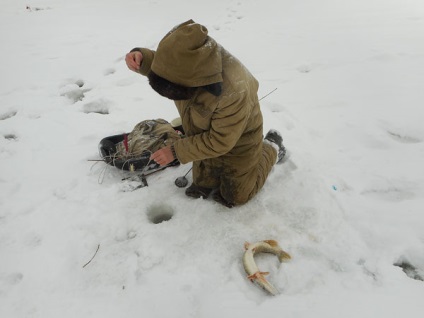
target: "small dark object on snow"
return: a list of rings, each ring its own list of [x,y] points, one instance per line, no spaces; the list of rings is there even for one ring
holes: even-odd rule
[[[413,265],[407,261],[406,260],[402,260],[402,261],[396,263],[393,265],[400,267],[407,276],[413,279],[420,281],[424,281],[424,277],[419,273],[420,271]]]
[[[188,181],[186,177],[188,173],[193,169],[191,168],[190,168],[187,173],[183,176],[179,177],[175,180],[175,185],[178,187],[182,188],[187,186],[188,185]]]
[[[175,185],[178,187],[183,188],[187,186],[188,185],[188,181],[186,177],[184,176],[180,176],[182,177],[178,177],[175,181]]]
[[[100,246],[100,244],[98,244],[98,246],[94,254],[90,260],[84,265],[83,264],[83,268],[84,268],[88,265],[90,264],[97,254],[99,250]]]

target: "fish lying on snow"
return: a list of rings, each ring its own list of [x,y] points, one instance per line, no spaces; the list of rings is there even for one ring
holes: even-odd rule
[[[273,285],[268,282],[264,276],[265,275],[269,274],[269,272],[261,272],[258,268],[256,264],[254,259],[254,255],[260,253],[269,253],[273,254],[277,256],[280,262],[288,261],[291,257],[289,254],[282,250],[277,241],[273,240],[266,240],[251,244],[246,242],[244,246],[246,251],[243,256],[243,265],[245,270],[248,275],[248,279],[257,284],[272,295],[276,295],[280,293]]]

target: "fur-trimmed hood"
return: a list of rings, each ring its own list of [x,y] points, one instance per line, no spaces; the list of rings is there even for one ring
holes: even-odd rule
[[[197,89],[203,89],[217,97],[222,93],[222,83],[214,83],[199,87],[188,87],[180,85],[173,83],[158,75],[154,72],[150,71],[147,76],[149,81],[150,86],[158,93],[163,96],[175,101],[180,100],[187,100],[192,98],[196,93]]]

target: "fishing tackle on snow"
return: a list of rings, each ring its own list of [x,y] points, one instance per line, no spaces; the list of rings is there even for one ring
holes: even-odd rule
[[[188,181],[186,177],[188,174],[192,169],[193,168],[190,168],[187,173],[183,176],[181,176],[177,178],[176,177],[175,184],[176,186],[182,188],[187,186],[188,185]]]
[[[160,165],[150,159],[151,154],[160,149],[172,144],[181,137],[168,122],[162,119],[157,119],[153,120],[146,120],[141,122],[135,126],[131,133],[110,136],[102,139],[98,145],[101,158],[108,164],[114,166],[119,169],[133,172],[138,171],[148,172],[160,168]],[[177,159],[167,166],[173,166],[181,164]]]
[[[156,119],[152,120],[146,120],[137,124],[131,132],[107,137],[103,138],[98,145],[99,153],[102,161],[123,171],[136,172],[141,184],[136,189],[147,186],[146,176],[165,169],[172,166],[177,166],[181,164],[177,159],[165,166],[161,166],[150,158],[155,151],[173,144],[177,140],[181,138],[181,133],[177,132],[172,125],[163,119]]]

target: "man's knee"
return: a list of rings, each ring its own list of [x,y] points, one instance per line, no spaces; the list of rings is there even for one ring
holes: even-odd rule
[[[193,183],[199,186],[207,188],[216,188],[218,187],[220,183],[219,176],[217,173],[214,173],[214,170],[202,161],[198,161],[193,163],[193,169],[192,173],[193,179]]]
[[[220,191],[219,192],[222,198],[230,205],[242,205],[246,203],[251,199],[252,195],[251,196],[251,191],[249,191],[243,187],[234,187],[230,189],[226,188],[221,185]]]

